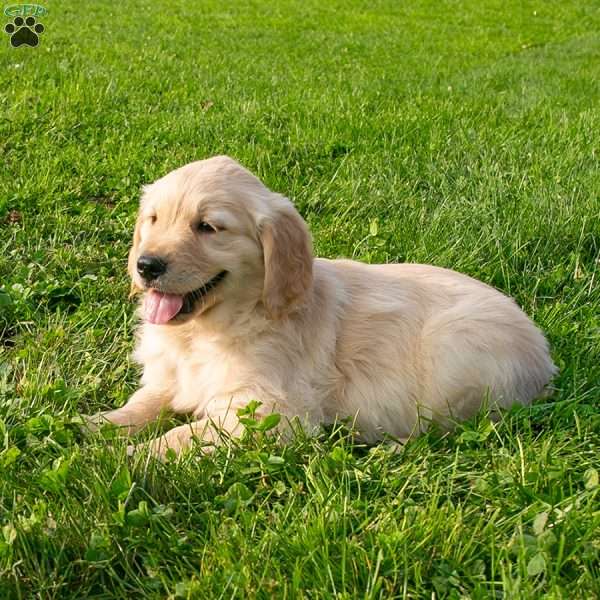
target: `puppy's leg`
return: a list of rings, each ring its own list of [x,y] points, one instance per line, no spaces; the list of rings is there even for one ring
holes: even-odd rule
[[[163,408],[167,407],[171,398],[162,390],[154,389],[146,386],[137,390],[123,407],[115,410],[102,412],[85,418],[88,429],[95,431],[103,424],[107,423],[111,423],[122,427],[126,427],[129,434],[134,433],[144,426],[157,418]]]
[[[253,417],[260,419],[274,412],[288,413],[282,408],[288,404],[282,401],[283,395],[278,393],[265,393],[261,390],[242,392],[235,396],[215,397],[207,406],[204,413],[207,417],[191,423],[173,428],[164,435],[145,444],[128,448],[128,454],[132,455],[135,451],[146,448],[158,458],[164,459],[168,449],[172,449],[177,454],[190,446],[191,442],[195,438],[205,445],[205,451],[209,452],[222,441],[240,436],[244,430],[244,426],[240,422],[237,413],[238,409],[246,407],[253,400],[261,397],[261,402]]]
[[[128,448],[128,455],[146,448],[156,457],[165,460],[167,450],[171,449],[177,454],[188,448],[194,438],[206,445],[206,451],[208,452],[222,441],[230,437],[238,437],[244,429],[239,422],[236,411],[232,410],[224,413],[173,428],[163,435],[147,443]]]

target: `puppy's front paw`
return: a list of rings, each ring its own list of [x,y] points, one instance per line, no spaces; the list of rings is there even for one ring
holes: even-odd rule
[[[80,426],[81,431],[85,434],[98,432],[104,425],[110,424],[110,421],[106,418],[102,412],[91,415],[81,415],[82,422]]]
[[[148,455],[153,458],[162,462],[165,462],[176,459],[179,453],[179,448],[178,450],[168,445],[165,435],[147,442],[134,445],[128,445],[126,452],[128,457],[140,456],[141,455]]]
[[[163,462],[176,459],[185,451],[192,446],[200,450],[201,454],[206,454],[211,453],[214,449],[214,443],[205,441],[198,443],[200,441],[190,431],[189,426],[181,426],[170,431],[164,435],[144,443],[133,446],[128,446],[127,452],[128,456],[143,454],[148,454],[154,458]]]

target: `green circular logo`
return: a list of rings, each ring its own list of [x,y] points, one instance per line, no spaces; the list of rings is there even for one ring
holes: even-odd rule
[[[42,16],[48,14],[48,9],[40,5],[32,4],[16,4],[14,5],[10,5],[4,8],[4,14],[9,17],[18,17],[16,16],[24,17],[31,16],[35,17]]]

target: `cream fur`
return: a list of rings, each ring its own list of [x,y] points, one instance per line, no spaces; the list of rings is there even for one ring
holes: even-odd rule
[[[124,407],[102,414],[103,419],[135,430],[155,419],[163,409],[195,415],[195,423],[174,428],[152,444],[152,450],[161,456],[168,447],[180,452],[195,436],[214,444],[222,431],[234,436],[240,431],[235,411],[253,399],[261,401],[260,414],[277,411],[289,419],[298,418],[309,428],[350,416],[366,441],[380,440],[385,433],[404,440],[424,429],[432,418],[446,427],[477,412],[488,398],[492,409],[528,403],[541,394],[555,372],[544,336],[510,298],[473,278],[446,269],[416,264],[369,265],[347,260],[312,259],[309,231],[290,201],[270,191],[255,177],[229,157],[217,157],[184,166],[145,188],[130,257],[130,271],[135,288],[145,288],[134,268],[142,252],[165,256],[170,267],[160,281],[160,290],[184,295],[223,270],[229,273],[190,315],[162,325],[141,324],[135,357],[143,366],[141,386]],[[219,228],[216,234],[200,234],[194,227],[199,218]]]

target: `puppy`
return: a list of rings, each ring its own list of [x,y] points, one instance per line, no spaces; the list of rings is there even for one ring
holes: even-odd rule
[[[267,189],[257,178],[229,157],[220,156],[186,165],[144,188],[128,264],[134,289],[143,292],[136,358],[143,366],[141,385],[124,407],[101,414],[102,419],[134,431],[157,418],[162,409],[194,415],[193,423],[176,427],[151,443],[151,451],[162,457],[169,447],[178,453],[195,438],[208,445],[217,443],[222,435],[235,436],[241,431],[236,411],[254,400],[260,401],[259,416],[276,411],[312,430],[337,418],[352,417],[362,439],[372,443],[386,434],[404,440],[426,429],[432,420],[449,429],[458,420],[469,418],[485,404],[493,411],[529,402],[542,393],[555,372],[544,336],[511,299],[485,284],[451,270],[416,264],[369,265],[347,260],[313,259],[309,229],[289,200]]]

